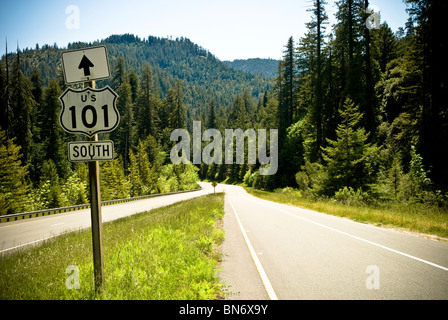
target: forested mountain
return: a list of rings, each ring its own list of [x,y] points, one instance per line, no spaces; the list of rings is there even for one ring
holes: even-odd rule
[[[111,79],[97,83],[99,87],[109,84],[119,95],[117,104],[121,117],[120,125],[114,132],[100,137],[114,140],[117,160],[102,163],[102,194],[105,199],[190,188],[198,177],[216,180],[244,181],[247,185],[263,189],[297,187],[304,197],[319,198],[354,199],[361,202],[421,203],[447,206],[448,172],[442,152],[448,148],[447,37],[438,37],[436,30],[443,30],[448,3],[443,0],[405,0],[411,19],[395,34],[385,22],[377,28],[367,27],[369,0],[337,0],[336,25],[329,28],[325,0],[313,0],[306,34],[300,39],[289,38],[271,88],[266,77],[236,70],[224,64],[204,49],[184,38],[173,40],[150,37],[143,39],[130,35],[114,35],[100,42],[70,44],[69,49],[102,44],[107,45],[112,73]],[[66,157],[67,142],[75,138],[62,131],[57,120],[60,108],[59,97],[65,87],[59,66],[61,49],[44,46],[4,56],[0,62],[0,213],[83,202],[87,200],[87,181],[86,166],[69,163]],[[194,166],[190,164],[172,165],[169,158],[171,148],[170,133],[177,128],[192,130],[192,120],[201,120],[203,130],[216,127],[222,134],[227,129],[278,129],[278,172],[273,175],[260,175],[260,163],[227,164],[215,163]]]
[[[233,61],[222,61],[227,65],[237,70],[245,71],[254,74],[259,74],[271,79],[275,78],[278,69],[278,65],[279,61],[277,60],[271,59],[251,58],[253,59],[237,59]]]
[[[46,86],[57,75],[61,76],[61,53],[65,50],[72,50],[92,46],[103,45],[107,47],[110,67],[115,68],[119,62],[120,57],[124,58],[123,70],[129,75],[134,72],[138,77],[142,76],[144,64],[149,63],[152,70],[154,85],[161,98],[167,94],[169,88],[173,87],[178,79],[184,83],[184,101],[190,118],[198,117],[204,112],[210,101],[210,97],[213,97],[218,109],[222,107],[228,109],[232,102],[235,95],[240,94],[247,88],[253,96],[257,97],[270,87],[266,77],[238,71],[227,66],[205,49],[185,38],[179,38],[174,40],[149,36],[145,40],[131,34],[123,35],[112,35],[105,39],[94,43],[70,43],[66,49],[61,49],[54,46],[45,45],[31,49],[20,50],[20,68],[24,75],[30,77],[35,69],[39,72],[42,85]],[[98,88],[107,84],[112,85],[112,79],[97,82]],[[10,65],[12,66],[15,54],[9,56]]]
[[[234,99],[244,97],[244,111],[254,115],[256,101],[262,98],[271,85],[266,77],[232,69],[217,59],[209,52],[185,38],[171,40],[153,37],[142,39],[130,34],[113,35],[102,41],[91,43],[71,43],[66,50],[46,45],[40,48],[20,50],[13,54],[4,55],[0,61],[0,183],[0,214],[88,202],[88,180],[86,165],[70,163],[67,158],[67,142],[84,138],[80,135],[70,135],[62,130],[59,123],[60,103],[59,98],[66,87],[61,68],[61,55],[63,51],[99,45],[107,46],[112,78],[96,82],[98,89],[108,84],[119,94],[117,105],[121,118],[119,127],[109,134],[101,134],[99,139],[112,139],[115,144],[116,160],[101,163],[101,191],[103,200],[193,188],[198,180],[198,169],[191,164],[173,165],[169,160],[171,146],[170,135],[174,129],[183,128],[190,129],[194,120],[222,128],[227,127],[227,116],[233,114]]]

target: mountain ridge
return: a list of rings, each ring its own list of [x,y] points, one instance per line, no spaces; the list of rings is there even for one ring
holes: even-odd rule
[[[222,62],[227,65],[237,70],[248,72],[252,74],[257,74],[262,75],[270,79],[277,77],[278,65],[279,61],[271,58],[250,58],[248,59],[236,59],[232,61],[227,60]]]
[[[184,86],[184,100],[190,118],[198,118],[208,107],[212,99],[219,108],[229,109],[235,97],[241,94],[247,89],[253,97],[258,97],[271,87],[269,79],[263,75],[250,73],[230,67],[218,59],[210,52],[186,38],[169,39],[150,36],[144,39],[131,34],[112,35],[104,39],[93,42],[77,42],[69,43],[66,48],[59,48],[55,45],[51,46],[45,45],[31,49],[20,50],[21,71],[28,77],[37,69],[40,73],[43,86],[48,84],[50,79],[57,78],[62,79],[61,62],[61,52],[68,50],[73,50],[92,46],[105,45],[107,49],[112,76],[110,79],[98,81],[97,86],[112,85],[113,71],[119,57],[125,57],[125,69],[128,73],[132,70],[140,77],[144,64],[149,63],[153,71],[154,85],[162,98],[178,79],[182,81]],[[12,66],[16,54],[8,54],[8,62]]]

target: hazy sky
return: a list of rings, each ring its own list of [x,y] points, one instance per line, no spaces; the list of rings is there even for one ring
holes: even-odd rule
[[[246,59],[254,57],[280,59],[288,38],[292,35],[297,42],[306,30],[305,23],[309,21],[310,13],[306,11],[312,4],[312,0],[162,0],[106,0],[44,0],[0,0],[0,56],[5,53],[5,39],[8,39],[8,51],[15,51],[18,42],[20,48],[34,48],[37,42],[39,45],[56,43],[60,47],[66,47],[68,43],[79,41],[91,42],[115,34],[131,33],[145,39],[148,35],[163,37],[185,37],[204,48],[222,60]],[[386,21],[394,32],[406,23],[408,15],[405,10],[406,6],[401,0],[371,0],[371,7],[381,12],[382,21]],[[326,8],[331,24],[335,22],[334,14],[337,10],[333,0],[329,0]]]

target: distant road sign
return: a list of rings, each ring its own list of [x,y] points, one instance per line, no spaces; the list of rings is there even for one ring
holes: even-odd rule
[[[60,116],[60,123],[63,129],[70,133],[82,133],[91,137],[100,132],[109,132],[114,130],[118,125],[120,119],[118,110],[116,107],[116,100],[118,96],[109,86],[99,89],[93,89],[89,87],[82,90],[75,90],[71,88],[67,88],[59,98],[62,104],[62,108]]]
[[[69,142],[68,147],[68,155],[69,161],[76,162],[99,161],[105,161],[114,159],[114,146],[113,141],[78,141],[76,142]]]
[[[84,82],[108,78],[110,77],[110,71],[107,54],[107,50],[105,46],[98,46],[77,50],[67,51],[62,53],[62,62],[65,82],[68,84],[80,82]]]

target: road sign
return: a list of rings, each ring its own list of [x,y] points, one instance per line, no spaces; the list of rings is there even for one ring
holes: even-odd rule
[[[68,142],[68,155],[69,161],[76,162],[101,161],[114,160],[114,146],[113,141],[78,141],[76,142]]]
[[[62,63],[64,74],[64,79],[67,84],[103,79],[110,77],[110,70],[108,60],[106,46],[98,46],[77,50],[67,51],[62,53]]]
[[[67,88],[59,98],[62,104],[62,108],[60,116],[60,123],[63,129],[70,133],[82,133],[91,137],[100,132],[109,132],[114,130],[118,125],[120,117],[115,103],[118,95],[108,86],[98,90],[88,87],[82,90],[75,90],[71,88]]]

